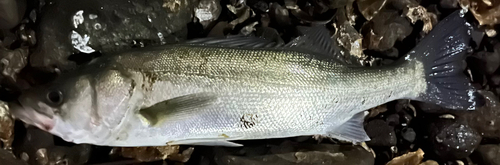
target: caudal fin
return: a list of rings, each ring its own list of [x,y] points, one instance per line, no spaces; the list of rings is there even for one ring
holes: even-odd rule
[[[471,38],[470,34],[472,27],[466,22],[463,11],[457,11],[448,16],[437,24],[437,25],[405,58],[405,60],[415,60],[419,61],[424,65],[424,69],[427,86],[427,90],[419,96],[418,100],[428,102],[434,103],[446,108],[453,109],[474,110],[476,106],[476,91],[471,85],[470,81],[464,73],[465,65],[465,60],[469,43]]]

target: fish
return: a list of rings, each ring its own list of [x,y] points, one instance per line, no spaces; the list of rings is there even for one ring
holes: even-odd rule
[[[64,72],[52,82],[34,87],[22,92],[18,99],[10,104],[12,112],[17,119],[58,136],[66,141],[78,144],[84,143],[102,146],[128,147],[178,145],[195,145],[235,147],[242,146],[238,141],[247,140],[282,138],[302,136],[321,136],[354,143],[370,141],[363,127],[364,118],[369,109],[394,100],[406,99],[430,103],[458,111],[474,111],[478,105],[479,95],[464,72],[464,63],[471,38],[470,34],[472,27],[465,19],[463,11],[457,11],[446,17],[410,51],[402,58],[389,65],[367,67],[348,62],[332,44],[329,31],[323,26],[301,27],[302,35],[285,44],[279,44],[262,38],[236,35],[222,38],[202,38],[174,44],[134,49],[101,56],[74,70]]]

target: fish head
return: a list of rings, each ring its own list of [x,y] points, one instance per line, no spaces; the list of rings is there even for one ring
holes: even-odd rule
[[[19,98],[17,105],[13,104],[11,110],[16,118],[18,118],[28,124],[32,125],[56,135],[69,142],[97,144],[110,138],[112,131],[117,128],[130,108],[129,101],[132,95],[131,91],[135,86],[131,80],[122,76],[119,72],[108,70],[93,74],[78,74],[62,76],[49,84],[33,88],[23,92]]]

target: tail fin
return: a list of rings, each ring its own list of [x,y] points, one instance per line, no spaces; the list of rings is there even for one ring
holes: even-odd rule
[[[425,75],[427,86],[426,92],[421,94],[417,100],[434,103],[443,107],[451,109],[474,110],[476,106],[476,90],[472,87],[470,82],[464,73],[465,65],[465,60],[469,43],[471,38],[470,34],[472,27],[467,23],[462,9],[453,13],[438,23],[436,27],[404,58],[409,61],[414,60],[422,62],[424,66]]]

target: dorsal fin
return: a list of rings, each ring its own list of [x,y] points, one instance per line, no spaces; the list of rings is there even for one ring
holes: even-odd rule
[[[342,52],[342,48],[339,47],[337,42],[331,38],[330,31],[324,26],[320,25],[320,26],[309,27],[299,26],[297,28],[302,35],[292,40],[292,41],[285,45],[285,47],[298,48],[303,49],[323,55],[327,57],[335,59],[340,62],[347,65],[359,65],[358,59],[355,58],[350,55],[343,55],[349,52],[345,51]]]
[[[348,54],[344,55],[348,51],[342,51],[337,42],[331,38],[329,30],[324,26],[320,25],[320,26],[311,27],[299,26],[297,28],[301,35],[291,41],[287,44],[283,44],[279,41],[268,39],[264,36],[262,37],[238,35],[227,36],[222,38],[220,37],[211,37],[194,39],[183,43],[188,44],[227,47],[252,48],[276,48],[293,49],[299,51],[304,51],[314,53],[315,55],[319,55],[324,58],[333,59],[346,65],[361,66],[358,59]]]
[[[211,37],[195,39],[188,41],[184,42],[187,44],[198,44],[203,45],[218,46],[233,47],[254,48],[267,48],[278,47],[282,46],[282,44],[266,39],[258,37],[251,36],[237,35],[231,35],[233,36],[228,36],[223,38],[219,37]]]

